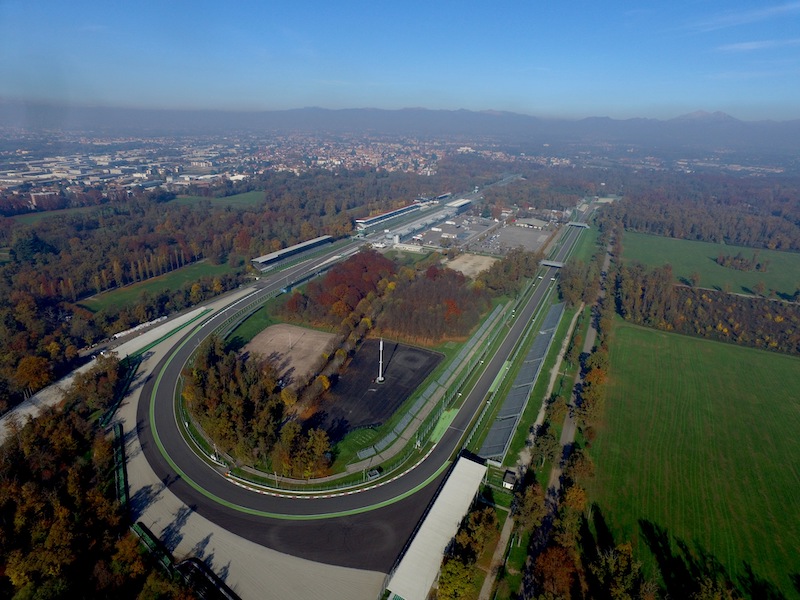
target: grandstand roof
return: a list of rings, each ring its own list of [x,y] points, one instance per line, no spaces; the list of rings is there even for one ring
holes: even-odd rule
[[[425,600],[438,575],[444,552],[457,531],[461,521],[466,514],[478,490],[486,471],[486,466],[462,455],[457,462],[389,582],[387,588],[392,592],[389,596],[389,600]]]
[[[325,235],[297,244],[293,246],[252,259],[252,262],[259,263],[267,263],[275,261],[284,256],[287,256],[302,251],[304,248],[313,246],[328,240],[332,240],[331,236]]]
[[[471,203],[471,200],[467,199],[459,199],[446,203],[447,208],[448,207],[455,208],[460,208],[466,205]]]

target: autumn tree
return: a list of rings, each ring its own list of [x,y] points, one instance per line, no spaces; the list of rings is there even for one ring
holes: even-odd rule
[[[561,546],[549,546],[536,559],[534,565],[534,577],[539,588],[545,593],[557,598],[570,599],[573,583],[577,577],[576,566],[571,553],[565,548]]]
[[[476,560],[482,552],[487,542],[497,529],[497,517],[495,511],[491,506],[471,511],[456,536],[456,543],[460,548],[459,553],[465,561],[470,562]]]
[[[33,392],[45,387],[51,381],[52,377],[51,363],[47,359],[37,356],[25,356],[20,360],[16,370],[16,380],[20,387]]]
[[[437,600],[459,600],[469,597],[472,588],[472,584],[475,576],[475,572],[473,567],[456,558],[450,558],[444,560],[443,564],[440,571],[437,586]]]
[[[114,371],[119,365],[115,359],[102,357],[87,373],[79,374],[65,396],[64,409],[48,408],[39,416],[23,425],[12,423],[10,434],[0,447],[0,564],[4,565],[0,578],[0,596],[19,598],[98,597],[135,598],[153,568],[140,554],[139,541],[131,532],[113,492],[113,450],[110,441],[89,417],[97,407],[109,406],[116,392]],[[174,594],[166,594],[164,598],[191,597],[177,586]],[[86,393],[96,396],[91,403],[83,400]]]
[[[539,426],[534,439],[533,452],[533,456],[541,460],[540,466],[543,466],[545,462],[555,460],[558,456],[561,446],[552,429],[548,423]]]
[[[640,572],[641,564],[634,558],[631,544],[628,542],[611,549],[600,552],[599,556],[589,567],[598,584],[595,592],[597,599],[618,600],[633,600],[639,597],[640,579]]]
[[[515,495],[514,510],[515,525],[519,531],[532,531],[539,527],[542,521],[547,514],[547,507],[544,492],[538,482],[532,484],[527,486]]]

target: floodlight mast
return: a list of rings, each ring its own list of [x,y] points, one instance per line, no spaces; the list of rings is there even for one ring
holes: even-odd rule
[[[380,349],[379,366],[379,372],[378,377],[376,381],[379,383],[383,383],[385,379],[384,380],[383,373],[383,341],[381,337],[379,348]]]

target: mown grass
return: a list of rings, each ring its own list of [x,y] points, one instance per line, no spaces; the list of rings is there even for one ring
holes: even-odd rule
[[[573,251],[569,258],[583,261],[584,263],[588,263],[593,255],[598,250],[598,240],[600,233],[597,227],[593,226],[582,232],[575,244]]]
[[[61,218],[77,214],[88,213],[100,213],[107,209],[107,205],[101,205],[97,206],[90,206],[70,208],[57,210],[36,212],[28,213],[14,216],[13,219],[21,224],[33,225],[45,219],[56,218]]]
[[[792,296],[800,283],[800,254],[758,249],[759,261],[769,261],[767,272],[741,271],[719,265],[714,261],[720,254],[734,256],[740,252],[745,259],[751,259],[756,250],[752,248],[670,238],[631,232],[625,232],[623,239],[623,257],[625,261],[637,261],[650,266],[659,266],[670,263],[677,281],[688,282],[693,271],[700,275],[699,287],[730,290],[731,292],[752,294],[757,284],[763,281],[767,291],[771,289],[784,296]]]
[[[213,206],[230,206],[236,208],[250,208],[256,206],[265,202],[265,194],[263,190],[253,190],[255,191],[246,192],[225,197],[214,197],[179,195],[169,203],[173,204],[178,204],[193,205],[207,200]]]
[[[523,577],[523,573],[528,555],[528,548],[530,541],[530,533],[524,533],[522,534],[514,533],[509,541],[505,564],[500,570],[496,584],[495,596],[493,596],[493,600],[510,600],[518,598],[518,592],[522,583]]]
[[[733,581],[747,576],[748,566],[756,578],[778,587],[787,598],[800,598],[800,590],[792,584],[791,575],[800,573],[800,461],[800,358],[651,330],[618,322],[615,326],[605,420],[591,449],[597,466],[595,478],[586,483],[592,500],[597,502],[617,542],[632,540],[650,573],[658,563],[675,556],[687,556],[680,543],[684,543],[697,558],[703,555],[719,562]],[[644,532],[648,522],[662,529],[672,542],[659,549]]]
[[[202,277],[209,276],[222,275],[233,270],[227,265],[214,265],[206,261],[202,261],[181,268],[161,276],[153,278],[96,295],[81,301],[79,305],[93,312],[97,312],[112,306],[125,306],[135,304],[144,291],[152,294],[179,289],[186,283],[196,281]]]
[[[274,317],[275,308],[276,304],[285,301],[285,296],[281,295],[268,301],[261,307],[249,316],[232,331],[226,338],[226,343],[230,348],[239,349],[243,347],[262,331],[275,324],[281,323],[282,321]]]

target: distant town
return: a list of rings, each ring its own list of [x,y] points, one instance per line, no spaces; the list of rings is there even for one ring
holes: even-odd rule
[[[698,155],[697,150],[672,148],[658,155],[634,144],[583,141],[543,143],[531,148],[500,137],[476,136],[416,136],[374,133],[246,133],[158,136],[101,135],[75,131],[29,131],[17,128],[0,129],[5,140],[0,146],[0,212],[5,215],[79,205],[73,197],[88,193],[111,199],[136,190],[159,189],[178,194],[201,194],[209,188],[242,183],[269,172],[305,173],[313,170],[342,171],[375,170],[410,173],[426,176],[435,175],[441,161],[455,155],[472,155],[501,163],[568,168],[616,168],[680,172],[713,171],[754,176],[781,174],[795,169],[791,158],[742,157],[724,147]]]

